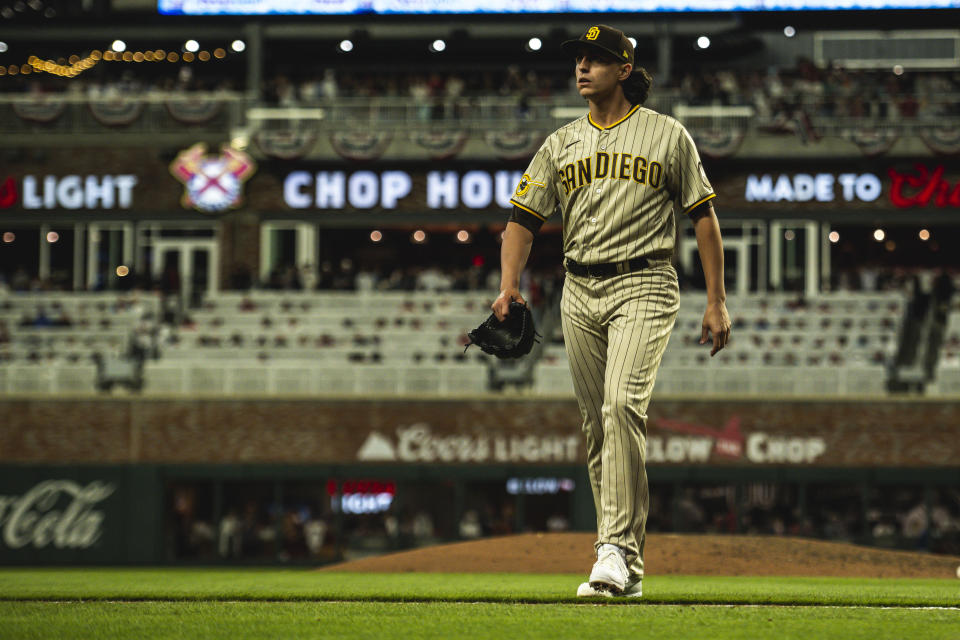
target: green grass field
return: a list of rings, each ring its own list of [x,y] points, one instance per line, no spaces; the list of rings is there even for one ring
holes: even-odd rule
[[[852,579],[652,576],[645,580],[642,601],[604,600],[585,602],[573,596],[582,576],[510,574],[365,574],[266,569],[163,569],[0,569],[0,638],[497,638],[615,638],[619,637],[690,638],[870,638],[960,638],[960,580],[858,580]]]

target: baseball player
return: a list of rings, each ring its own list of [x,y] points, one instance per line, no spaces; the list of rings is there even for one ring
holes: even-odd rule
[[[561,303],[562,327],[587,447],[588,470],[597,514],[596,560],[589,577],[578,589],[578,596],[641,596],[649,493],[645,465],[647,411],[657,371],[677,315],[679,303],[677,275],[672,263],[675,241],[675,208],[693,222],[707,285],[707,305],[702,324],[701,345],[712,339],[711,357],[728,343],[731,325],[725,303],[722,240],[711,200],[715,196],[690,135],[677,120],[642,107],[651,83],[649,73],[634,65],[634,48],[622,31],[603,24],[590,27],[580,38],[563,43],[564,52],[574,58],[577,88],[590,107],[587,114],[550,134],[531,162],[511,198],[514,208],[502,240],[500,294],[491,308],[502,321],[512,300],[524,302],[517,286],[539,227],[558,210],[562,220],[566,274]]]

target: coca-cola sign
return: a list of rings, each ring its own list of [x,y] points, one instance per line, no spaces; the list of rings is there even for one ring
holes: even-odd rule
[[[17,549],[28,547],[42,549],[51,545],[58,549],[86,549],[95,544],[103,534],[104,512],[94,507],[115,493],[115,485],[101,481],[93,481],[84,486],[70,480],[48,480],[39,483],[21,495],[0,495],[0,540],[6,548]]]
[[[944,178],[945,167],[941,165],[929,170],[924,164],[915,164],[912,173],[898,171],[891,167],[888,172],[891,178],[890,197],[891,202],[897,207],[902,208],[925,207],[931,204],[938,208],[955,207],[960,207],[960,182],[954,185]]]

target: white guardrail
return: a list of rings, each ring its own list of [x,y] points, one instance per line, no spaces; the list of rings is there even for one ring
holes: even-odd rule
[[[487,392],[487,367],[482,364],[391,366],[363,364],[351,366],[320,367],[310,363],[297,364],[219,363],[161,363],[146,364],[142,395],[217,395],[232,396],[248,394],[320,396],[325,395],[447,395],[480,394]],[[886,374],[882,367],[695,367],[664,367],[658,373],[654,394],[697,394],[705,396],[822,396],[827,398],[884,394]],[[95,394],[96,367],[91,365],[57,364],[53,365],[0,365],[0,394]],[[542,364],[535,368],[532,395],[573,396],[573,389],[569,369],[564,364]],[[960,368],[940,368],[935,381],[927,387],[927,396],[960,396]]]

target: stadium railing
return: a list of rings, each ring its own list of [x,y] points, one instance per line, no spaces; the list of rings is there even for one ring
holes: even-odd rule
[[[76,134],[114,131],[125,135],[151,133],[172,134],[220,131],[235,136],[251,136],[263,131],[291,131],[331,133],[354,132],[472,132],[480,134],[521,129],[547,132],[585,113],[583,100],[574,93],[547,97],[475,96],[452,99],[439,98],[426,100],[407,97],[343,97],[329,100],[301,101],[274,107],[236,92],[144,92],[97,96],[66,94],[0,94],[0,134]],[[798,93],[781,97],[770,115],[761,114],[746,93],[726,105],[720,100],[698,101],[673,88],[656,91],[645,106],[681,118],[691,130],[715,131],[724,130],[761,135],[802,134],[816,136],[851,136],[863,132],[932,130],[960,126],[960,94],[877,96],[864,98],[863,112],[850,112],[850,98],[816,98]],[[904,102],[914,104],[909,113],[902,112]]]

